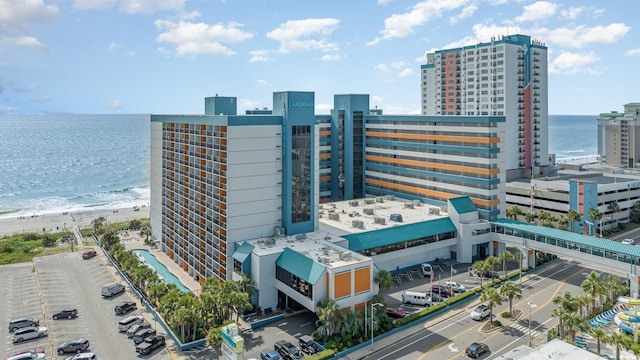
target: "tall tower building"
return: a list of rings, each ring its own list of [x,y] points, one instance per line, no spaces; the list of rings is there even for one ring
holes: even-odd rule
[[[597,133],[598,135],[598,152],[602,162],[608,165],[635,168],[639,167],[640,157],[640,124],[640,103],[630,103],[624,105],[624,112],[620,113],[616,111],[609,113],[601,113],[597,119],[598,123]]]
[[[531,40],[530,36],[516,34],[494,38],[489,42],[459,48],[442,50],[427,54],[427,64],[421,66],[421,94],[423,115],[497,116],[505,116],[506,123],[505,156],[507,181],[523,177],[542,175],[549,172],[548,149],[547,47],[542,42]]]

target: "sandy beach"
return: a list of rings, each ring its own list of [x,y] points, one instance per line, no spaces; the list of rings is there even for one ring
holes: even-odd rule
[[[93,210],[69,212],[65,214],[44,214],[36,216],[17,216],[9,218],[0,219],[0,237],[8,235],[31,232],[44,233],[53,233],[66,230],[71,230],[75,224],[82,229],[91,227],[91,222],[95,219],[101,216],[105,217],[108,223],[126,222],[135,219],[149,218],[151,209],[147,206],[142,206],[136,211],[132,208]]]

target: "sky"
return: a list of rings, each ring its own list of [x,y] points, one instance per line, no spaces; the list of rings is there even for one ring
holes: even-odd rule
[[[371,107],[382,108],[385,114],[420,114],[420,68],[429,52],[485,42],[498,35],[525,34],[545,43],[548,48],[549,78],[549,115],[596,115],[603,112],[622,111],[624,103],[640,102],[640,32],[638,18],[639,8],[634,1],[417,0],[255,0],[0,0],[0,114],[203,114],[204,98],[217,95],[237,97],[239,115],[250,109],[272,107],[273,91],[314,91],[316,114],[329,114],[335,94],[369,94]]]

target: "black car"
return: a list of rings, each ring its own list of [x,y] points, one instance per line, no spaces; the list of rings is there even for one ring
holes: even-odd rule
[[[137,307],[136,303],[129,301],[125,301],[115,306],[114,310],[116,315],[122,315],[134,310],[138,308]]]
[[[306,353],[310,355],[320,351],[321,350],[319,344],[313,339],[309,336],[308,335],[304,335],[299,338],[299,345],[301,350]]]
[[[62,355],[65,353],[81,353],[89,348],[89,341],[85,339],[78,339],[74,340],[68,341],[62,344],[57,347],[57,354]]]
[[[477,358],[481,355],[487,352],[489,352],[489,348],[486,344],[482,343],[475,342],[473,343],[467,347],[465,352],[468,357],[473,358]]]
[[[78,312],[77,309],[73,308],[74,309],[70,308],[68,309],[64,309],[57,312],[53,314],[53,320],[61,319],[65,318],[67,319],[71,319],[77,317]]]
[[[286,360],[295,360],[303,358],[301,353],[300,353],[299,349],[289,342],[284,340],[279,340],[274,345],[274,349]]]
[[[156,335],[156,330],[149,328],[144,328],[146,329],[138,330],[133,336],[133,340],[136,345],[141,343],[142,342],[148,337]]]
[[[153,336],[145,338],[142,342],[136,345],[136,352],[143,355],[150,354],[153,350],[157,348],[165,345],[165,338],[161,334],[157,336]]]

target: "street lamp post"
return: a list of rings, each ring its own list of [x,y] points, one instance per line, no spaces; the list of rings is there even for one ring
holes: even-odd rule
[[[529,306],[529,319],[528,323],[529,339],[530,341],[529,345],[531,348],[532,344],[532,339],[531,320],[531,309],[536,307],[538,306],[530,301],[527,303]]]
[[[605,220],[607,221],[612,219],[608,217],[600,219],[600,225],[599,223],[600,231],[600,238],[604,237],[603,236],[603,226],[602,228],[603,224],[602,224]]]
[[[384,306],[384,304],[380,303],[373,303],[372,301],[371,306],[371,349],[374,350],[374,325],[373,327],[374,322],[374,318],[373,314],[374,312],[374,308],[377,306]]]

